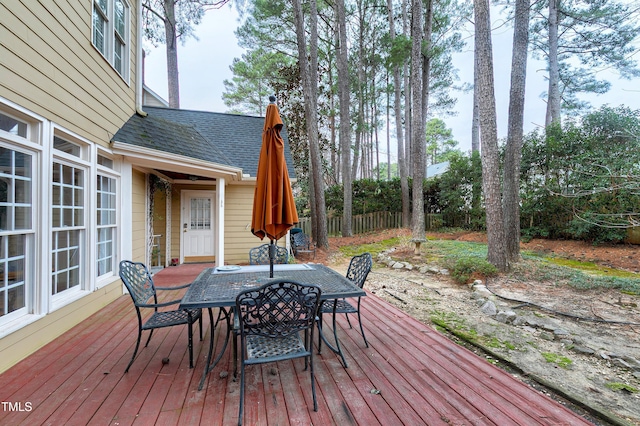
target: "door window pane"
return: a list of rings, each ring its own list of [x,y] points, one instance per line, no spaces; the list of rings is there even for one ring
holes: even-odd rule
[[[208,198],[191,198],[191,230],[211,230],[211,200]]]

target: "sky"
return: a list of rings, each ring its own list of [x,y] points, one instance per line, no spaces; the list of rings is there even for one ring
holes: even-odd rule
[[[179,77],[180,81],[180,105],[182,109],[226,112],[227,108],[222,99],[225,78],[229,80],[233,77],[230,67],[234,58],[240,58],[244,50],[237,45],[234,32],[240,23],[236,9],[226,6],[220,9],[209,11],[196,29],[197,40],[192,38],[178,48]],[[495,93],[499,138],[506,138],[511,58],[512,26],[502,24],[502,18],[494,12],[492,16],[493,38]],[[528,61],[524,125],[525,133],[544,125],[546,105],[540,95],[548,89],[545,79],[545,64],[530,57]],[[624,105],[633,109],[640,109],[640,82],[620,79],[614,69],[597,70],[597,75],[611,82],[613,88],[606,94],[587,98],[595,108],[605,104],[612,106]],[[465,152],[471,150],[472,93],[457,92],[452,95],[459,99],[454,109],[455,116],[440,116],[452,130],[454,139],[458,141],[458,148]],[[167,100],[166,57],[163,46],[156,48],[145,44],[148,52],[145,65],[145,85]],[[471,28],[463,36],[468,45],[463,52],[454,55],[454,64],[458,71],[460,80],[455,84],[473,83],[473,36]],[[392,148],[392,163],[394,158],[395,148]]]

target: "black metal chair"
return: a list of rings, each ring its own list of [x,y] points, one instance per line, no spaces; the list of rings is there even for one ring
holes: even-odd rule
[[[305,358],[305,369],[310,365],[311,382],[314,406],[314,412],[317,408],[312,345],[314,326],[319,304],[321,289],[314,285],[307,285],[285,280],[275,280],[255,289],[243,291],[236,297],[236,312],[241,344],[241,371],[239,411],[238,424],[242,424],[244,400],[245,366],[298,358]],[[299,335],[304,331],[304,339]]]
[[[309,236],[301,231],[297,233],[292,233],[290,238],[291,242],[291,245],[294,256],[298,257],[300,254],[305,253],[310,255],[312,254],[314,260],[316,255],[316,247]]]
[[[344,313],[351,328],[352,328],[348,314],[351,313],[357,313],[361,333],[363,337],[366,347],[368,347],[368,343],[364,331],[361,319],[360,310],[361,298],[357,297],[357,308],[344,299],[340,299],[326,300],[320,305],[318,318],[321,325],[323,313],[337,314]],[[366,279],[372,267],[372,257],[370,253],[365,253],[355,256],[351,260],[346,275],[346,277],[359,287],[363,288]],[[336,319],[334,314],[333,321],[334,332],[336,325]],[[319,351],[321,346],[321,339],[319,339]],[[334,303],[336,304],[334,312]]]
[[[154,329],[184,324],[188,325],[189,366],[193,369],[193,323],[199,320],[200,334],[200,340],[203,340],[201,309],[189,310],[177,310],[161,311],[157,309],[179,304],[181,299],[158,303],[157,290],[175,290],[187,288],[190,284],[167,288],[155,286],[151,275],[147,267],[143,263],[124,260],[119,263],[119,274],[133,300],[138,319],[138,336],[134,352],[125,372],[129,370],[137,354],[143,330],[151,330],[145,346],[146,347],[151,339]],[[141,309],[148,308],[154,310],[153,314],[143,323]],[[149,303],[152,298],[154,303]]]
[[[263,244],[263,245],[250,249],[249,254],[249,260],[251,265],[270,265],[269,254],[269,248],[270,244]],[[274,261],[274,263],[279,264],[287,264],[289,260],[288,250],[284,247],[276,246],[276,251]]]

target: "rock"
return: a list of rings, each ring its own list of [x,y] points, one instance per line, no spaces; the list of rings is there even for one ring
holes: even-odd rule
[[[515,312],[511,311],[499,311],[496,316],[496,320],[503,323],[508,324],[513,322],[517,316]]]
[[[574,351],[582,354],[591,355],[595,354],[595,351],[593,349],[583,346],[576,345],[571,349]]]
[[[496,315],[497,313],[497,309],[495,305],[492,301],[488,300],[482,305],[481,310],[481,311],[487,315],[492,316]]]
[[[570,347],[574,345],[574,344],[573,340],[569,339],[561,339],[560,342],[565,346]]]
[[[518,326],[526,326],[527,322],[527,319],[521,316],[518,316],[514,319],[513,324],[513,325]]]
[[[571,334],[567,331],[563,329],[554,329],[553,331],[554,335],[558,338],[563,338],[570,335]]]
[[[547,331],[544,331],[540,333],[539,337],[545,340],[552,341],[556,340],[555,339],[555,336],[551,333]]]
[[[631,365],[630,365],[622,359],[620,358],[616,358],[612,360],[612,364],[628,369],[631,369]]]
[[[403,269],[405,265],[400,262],[395,262],[391,267],[394,269]]]
[[[640,371],[640,362],[638,359],[628,356],[623,356],[622,359],[626,362],[635,370],[636,370]]]

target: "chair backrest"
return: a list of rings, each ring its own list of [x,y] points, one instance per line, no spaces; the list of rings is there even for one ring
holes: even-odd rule
[[[136,307],[142,304],[146,304],[152,296],[157,304],[155,286],[147,267],[143,263],[124,260],[119,263],[119,275],[127,288],[131,296]]]
[[[269,256],[269,248],[270,244],[263,244],[263,245],[250,249],[249,254],[250,265],[267,265],[270,263]],[[276,251],[274,261],[274,263],[279,264],[288,264],[288,252],[286,248],[280,246],[276,246]]]
[[[310,237],[306,234],[302,232],[297,233],[292,235],[293,243],[294,247],[302,247],[308,249],[309,249],[311,245],[311,241]]]
[[[372,267],[372,258],[371,254],[367,252],[360,255],[355,256],[351,259],[346,275],[346,277],[359,287],[362,288],[370,271]]]
[[[297,282],[284,280],[276,280],[257,288],[241,292],[236,299],[236,309],[239,314],[241,335],[257,335],[269,337],[283,337],[305,329],[313,329],[314,323],[317,313],[321,293],[321,289],[315,285],[302,284]]]

